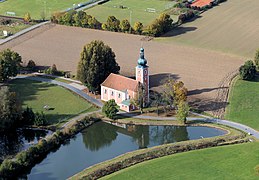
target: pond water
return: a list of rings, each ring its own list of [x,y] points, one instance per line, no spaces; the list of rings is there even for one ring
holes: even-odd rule
[[[124,153],[135,150],[159,145],[163,144],[189,140],[216,136],[225,134],[225,131],[218,129],[206,127],[190,127],[168,126],[152,126],[130,125],[126,125],[122,127],[115,126],[104,122],[98,122],[80,133],[74,138],[70,140],[67,144],[63,145],[55,152],[50,153],[41,163],[36,165],[28,176],[28,179],[43,180],[49,179],[47,180],[65,179],[90,166],[115,157]]]
[[[28,148],[34,144],[37,143],[40,138],[42,138],[51,133],[50,131],[34,129],[18,129],[17,131],[1,134],[0,135],[0,159],[1,161],[8,156],[12,156],[23,150],[27,149]]]

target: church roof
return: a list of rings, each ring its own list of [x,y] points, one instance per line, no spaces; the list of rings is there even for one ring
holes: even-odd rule
[[[111,73],[101,85],[109,88],[121,91],[131,90],[132,91],[137,92],[138,88],[138,81],[124,76],[112,73]]]

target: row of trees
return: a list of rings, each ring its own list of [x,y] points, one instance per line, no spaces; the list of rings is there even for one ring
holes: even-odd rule
[[[251,80],[255,78],[257,71],[258,69],[259,71],[259,48],[256,52],[254,60],[254,62],[251,60],[246,61],[244,65],[243,65],[239,68],[239,72],[241,79],[246,80]]]
[[[114,16],[108,16],[107,20],[105,23],[101,23],[94,17],[85,13],[84,11],[79,11],[77,12],[73,10],[73,11],[66,12],[62,13],[61,12],[53,14],[51,18],[52,22],[64,25],[81,27],[86,28],[101,29],[109,31],[130,33],[143,34],[144,34],[152,36],[159,36],[170,30],[171,30],[173,21],[170,17],[170,15],[163,13],[149,25],[145,28],[141,22],[135,22],[133,26],[133,28],[128,19],[125,19],[121,20],[121,21]]]

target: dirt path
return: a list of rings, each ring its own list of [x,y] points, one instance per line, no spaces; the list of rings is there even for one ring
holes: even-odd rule
[[[207,50],[183,46],[172,43],[168,44],[151,41],[140,41],[145,37],[141,36],[86,29],[74,27],[69,27],[51,24],[42,27],[28,33],[16,39],[1,46],[0,50],[8,47],[18,52],[22,55],[24,63],[31,59],[39,65],[49,66],[55,63],[59,69],[66,70],[70,70],[75,73],[81,50],[83,46],[93,40],[102,40],[112,48],[116,55],[117,61],[121,67],[121,74],[134,77],[135,69],[139,55],[139,50],[142,45],[145,49],[145,55],[147,59],[151,74],[150,79],[150,84],[153,90],[159,90],[160,82],[170,76],[185,83],[189,91],[189,100],[191,104],[196,106],[203,110],[214,112],[226,105],[226,102],[218,102],[218,91],[224,88],[228,88],[228,85],[222,87],[221,82],[228,74],[236,70],[243,62],[242,58]]]

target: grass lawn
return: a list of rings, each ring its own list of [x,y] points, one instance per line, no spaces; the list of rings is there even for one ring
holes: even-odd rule
[[[130,20],[130,13],[131,15],[131,22],[132,26],[133,26],[135,22],[139,21],[146,25],[159,16],[159,14],[163,12],[164,10],[170,8],[176,3],[172,1],[158,0],[144,0],[140,1],[136,0],[110,0],[110,1],[101,5],[96,6],[86,10],[85,12],[88,14],[95,16],[100,22],[106,22],[108,16],[113,15],[120,20],[126,19]],[[156,9],[156,12],[146,12],[147,8],[152,8]],[[172,16],[173,20],[177,20],[177,16]],[[119,8],[120,4],[121,5],[125,7],[124,9]]]
[[[231,89],[229,100],[230,103],[226,111],[226,118],[231,120],[237,122],[248,125],[249,126],[258,130],[259,130],[259,76],[257,76],[257,78],[253,81],[236,80],[233,85]]]
[[[16,33],[31,26],[31,25],[19,23],[20,24],[18,24],[14,26],[12,26],[0,25],[0,39],[4,38],[4,36],[3,31],[5,30],[9,33],[15,34]]]
[[[78,4],[82,2],[88,2],[88,0],[7,0],[7,1],[0,3],[0,14],[2,15],[6,15],[6,12],[15,12],[16,16],[20,17],[24,17],[25,13],[29,12],[33,20],[34,19],[41,19],[41,14],[43,13],[48,19],[53,12],[65,10],[65,9],[73,7],[73,4]]]
[[[256,165],[259,165],[259,142],[254,142],[254,143],[226,146],[193,151],[189,152],[181,153],[160,158],[144,162],[117,172],[103,178],[104,179],[173,179],[191,179],[189,180],[198,179],[198,180],[205,179],[257,179],[259,178],[254,169]]]
[[[83,112],[89,112],[95,110],[95,109],[91,104],[84,100],[80,97],[61,87],[51,84],[34,81],[23,79],[18,79],[11,81],[10,85],[11,89],[17,93],[18,97],[20,97],[23,107],[29,107],[33,108],[34,112],[39,112],[43,111],[45,113],[48,120],[50,124],[54,124],[67,119],[76,115]],[[44,105],[48,105],[51,108],[54,110],[44,110]]]

